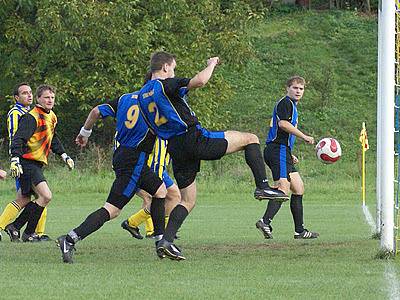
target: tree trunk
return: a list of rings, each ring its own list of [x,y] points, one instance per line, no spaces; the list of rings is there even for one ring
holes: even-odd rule
[[[364,1],[363,5],[364,3],[364,11],[369,12],[370,12],[370,0],[364,0],[363,3]]]

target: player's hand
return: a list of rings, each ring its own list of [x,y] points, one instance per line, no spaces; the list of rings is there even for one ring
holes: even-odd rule
[[[314,144],[314,138],[310,136],[305,135],[303,139],[306,143],[310,144]]]
[[[11,175],[13,178],[17,178],[20,177],[21,174],[23,174],[23,169],[21,163],[20,165],[19,157],[13,157],[12,159],[11,157],[10,171]]]
[[[298,158],[294,155],[292,155],[292,158],[293,164],[297,164],[299,162]]]
[[[213,58],[209,58],[207,61],[207,65],[210,66],[208,65],[213,65],[215,66],[219,64],[220,62],[219,57],[211,57]]]
[[[74,168],[74,163],[73,159],[69,157],[66,153],[63,153],[61,156],[64,161],[67,165],[70,170],[73,170]]]
[[[75,143],[80,146],[83,147],[85,147],[87,145],[88,141],[88,137],[85,137],[80,134],[79,133],[75,140]]]
[[[5,171],[1,169],[0,170],[0,180],[1,180],[5,179],[7,175],[6,171]]]

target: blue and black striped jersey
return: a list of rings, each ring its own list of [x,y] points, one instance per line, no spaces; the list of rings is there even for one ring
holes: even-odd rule
[[[125,94],[118,98],[105,104],[99,105],[98,108],[102,117],[104,118],[110,116],[115,118],[117,123],[116,126],[116,131],[115,140],[118,145],[131,148],[137,148],[138,150],[150,153],[152,150],[154,142],[154,136],[150,131],[140,112],[138,104],[138,92]]]
[[[287,96],[285,96],[277,102],[274,108],[270,127],[266,143],[275,143],[282,144],[288,146],[292,151],[295,142],[296,136],[290,134],[283,130],[279,128],[278,123],[281,120],[285,120],[291,123],[295,127],[297,127],[298,121],[297,102]]]
[[[167,79],[156,79],[148,81],[142,88],[140,91],[139,100],[140,109],[147,123],[154,131],[156,135],[166,140],[173,136],[179,135],[185,133],[187,129],[200,123],[194,113],[189,106],[187,102],[187,97],[188,91],[187,86],[190,82],[190,78],[169,78]]]

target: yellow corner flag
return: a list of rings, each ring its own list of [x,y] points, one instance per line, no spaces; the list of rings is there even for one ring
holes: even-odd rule
[[[362,125],[362,131],[361,129],[359,140],[362,146],[362,175],[361,173],[362,179],[362,202],[363,206],[365,206],[366,194],[366,186],[365,181],[366,177],[365,160],[365,153],[369,148],[368,140],[367,136],[367,132],[365,124],[365,122],[363,122]]]
[[[363,147],[363,151],[367,151],[369,149],[369,145],[368,141],[367,132],[365,124],[365,122],[363,122],[362,125],[362,131],[361,129],[359,140]]]

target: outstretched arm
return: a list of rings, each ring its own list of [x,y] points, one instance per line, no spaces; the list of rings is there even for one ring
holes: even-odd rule
[[[207,67],[195,75],[190,81],[187,87],[190,91],[190,89],[198,88],[203,86],[208,82],[212,75],[215,68],[219,63],[219,58],[217,57],[212,57],[207,60]]]
[[[84,124],[75,140],[75,143],[80,146],[83,147],[87,145],[88,139],[92,131],[92,129],[95,123],[101,116],[98,106],[97,106],[92,109],[87,118]]]

